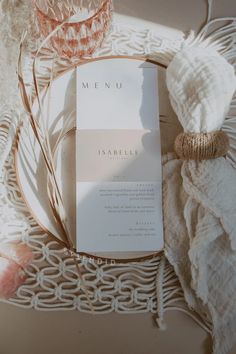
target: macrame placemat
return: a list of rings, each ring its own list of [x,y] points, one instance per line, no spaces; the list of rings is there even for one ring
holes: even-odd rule
[[[29,245],[34,251],[35,259],[27,271],[28,277],[26,283],[19,288],[15,297],[7,301],[7,302],[23,308],[33,308],[39,310],[80,310],[86,312],[91,311],[86,297],[81,288],[81,283],[72,259],[68,257],[67,253],[38,226],[25,205],[16,182],[16,177],[14,169],[14,139],[17,126],[22,113],[22,108],[18,98],[17,88],[14,84],[15,77],[9,90],[12,94],[7,104],[1,107],[0,122],[0,166],[2,170],[0,178],[0,238],[21,240]],[[157,324],[162,327],[163,314],[165,310],[178,309],[186,312],[201,324],[200,320],[188,310],[184,300],[183,292],[173,270],[163,254],[142,262],[122,263],[117,264],[93,262],[87,258],[83,257],[79,259],[80,266],[84,281],[90,294],[95,313],[108,313],[113,311],[121,313],[134,313],[149,312],[157,314]],[[159,61],[163,59],[167,60],[170,52],[181,46],[183,38],[176,39],[163,38],[153,31],[147,30],[138,30],[127,25],[114,24],[111,32],[96,56],[117,55],[134,55],[147,56],[154,59],[157,55]],[[180,129],[177,119],[169,105],[166,109],[167,114],[160,118],[161,133],[164,138],[162,146],[163,153],[174,150],[174,140]],[[4,95],[8,84],[3,79],[0,85],[0,100],[4,102]],[[44,69],[40,74],[41,86],[47,81],[48,71]],[[31,58],[26,56],[25,67],[25,75],[29,74],[26,66],[30,64]],[[57,71],[65,70],[66,62],[62,62]],[[14,70],[14,63],[9,64],[5,60],[5,66],[9,65],[8,70]],[[163,158],[163,162],[169,158],[168,153]],[[46,61],[49,52],[44,53]],[[0,28],[6,34],[6,28]],[[12,51],[12,44],[7,50]],[[165,81],[163,77],[163,84],[165,87]],[[3,65],[0,70],[4,70]]]
[[[9,238],[17,238],[28,244],[34,250],[35,260],[27,272],[28,276],[27,282],[19,288],[16,296],[8,301],[11,303],[23,307],[30,307],[47,310],[60,309],[77,309],[90,312],[86,297],[80,287],[80,282],[72,260],[58,244],[43,232],[29,213],[18,188],[14,169],[14,145],[9,154],[5,153],[6,159],[1,179],[1,197],[0,202],[1,224],[0,236],[2,239]],[[107,263],[89,260],[83,256],[80,260],[83,276],[90,293],[95,312],[104,313],[113,311],[126,313],[135,312],[161,312],[172,303],[172,299],[183,300],[183,294],[172,268],[168,263],[164,254],[143,262],[121,263],[114,265]],[[147,30],[137,31],[127,26],[115,25],[112,32],[97,55],[145,55],[158,50],[164,52],[166,46],[170,46],[168,39],[160,39],[154,33]],[[11,144],[14,133],[11,137],[12,126],[9,130],[13,120],[12,112],[7,111],[1,113],[1,129],[0,142],[3,150],[7,151],[7,143]],[[164,121],[160,124],[168,125],[168,121]]]

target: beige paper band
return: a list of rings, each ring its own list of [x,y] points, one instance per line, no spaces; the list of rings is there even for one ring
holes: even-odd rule
[[[215,132],[203,133],[182,133],[177,136],[175,142],[175,151],[179,158],[185,160],[204,160],[217,158],[223,156],[225,156],[229,148],[229,139],[226,133],[222,131],[213,131]]]

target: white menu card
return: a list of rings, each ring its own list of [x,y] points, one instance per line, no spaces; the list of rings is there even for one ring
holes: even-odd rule
[[[76,142],[76,244],[78,252],[124,252],[157,251],[163,249],[162,196],[161,154],[159,122],[158,97],[158,69],[156,64],[139,60],[124,58],[109,58],[92,62],[77,67],[77,119]]]

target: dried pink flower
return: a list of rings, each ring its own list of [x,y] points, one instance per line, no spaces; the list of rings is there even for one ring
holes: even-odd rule
[[[0,243],[0,298],[4,298],[6,299],[10,297],[15,293],[19,286],[23,284],[26,279],[26,274],[24,268],[28,266],[33,260],[33,254],[31,250],[27,245],[20,243],[6,242],[8,243]]]
[[[6,242],[8,243],[0,243],[0,256],[14,261],[18,264],[23,268],[27,266],[32,262],[33,258],[33,254],[31,250],[26,244],[20,243]]]
[[[15,293],[19,286],[23,284],[26,278],[26,275],[22,267],[13,261],[10,260],[2,257],[0,257],[0,297],[3,298],[7,299],[12,296]]]

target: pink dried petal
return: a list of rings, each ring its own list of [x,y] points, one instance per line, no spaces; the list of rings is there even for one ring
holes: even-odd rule
[[[32,251],[27,245],[22,243],[17,243],[9,242],[7,243],[0,243],[0,256],[14,261],[24,268],[25,267],[31,263],[33,259],[33,255]]]
[[[22,285],[26,279],[26,275],[22,268],[16,263],[15,262],[5,258],[0,257],[0,297],[3,298],[7,299],[12,296],[13,296],[16,291],[18,287]]]

